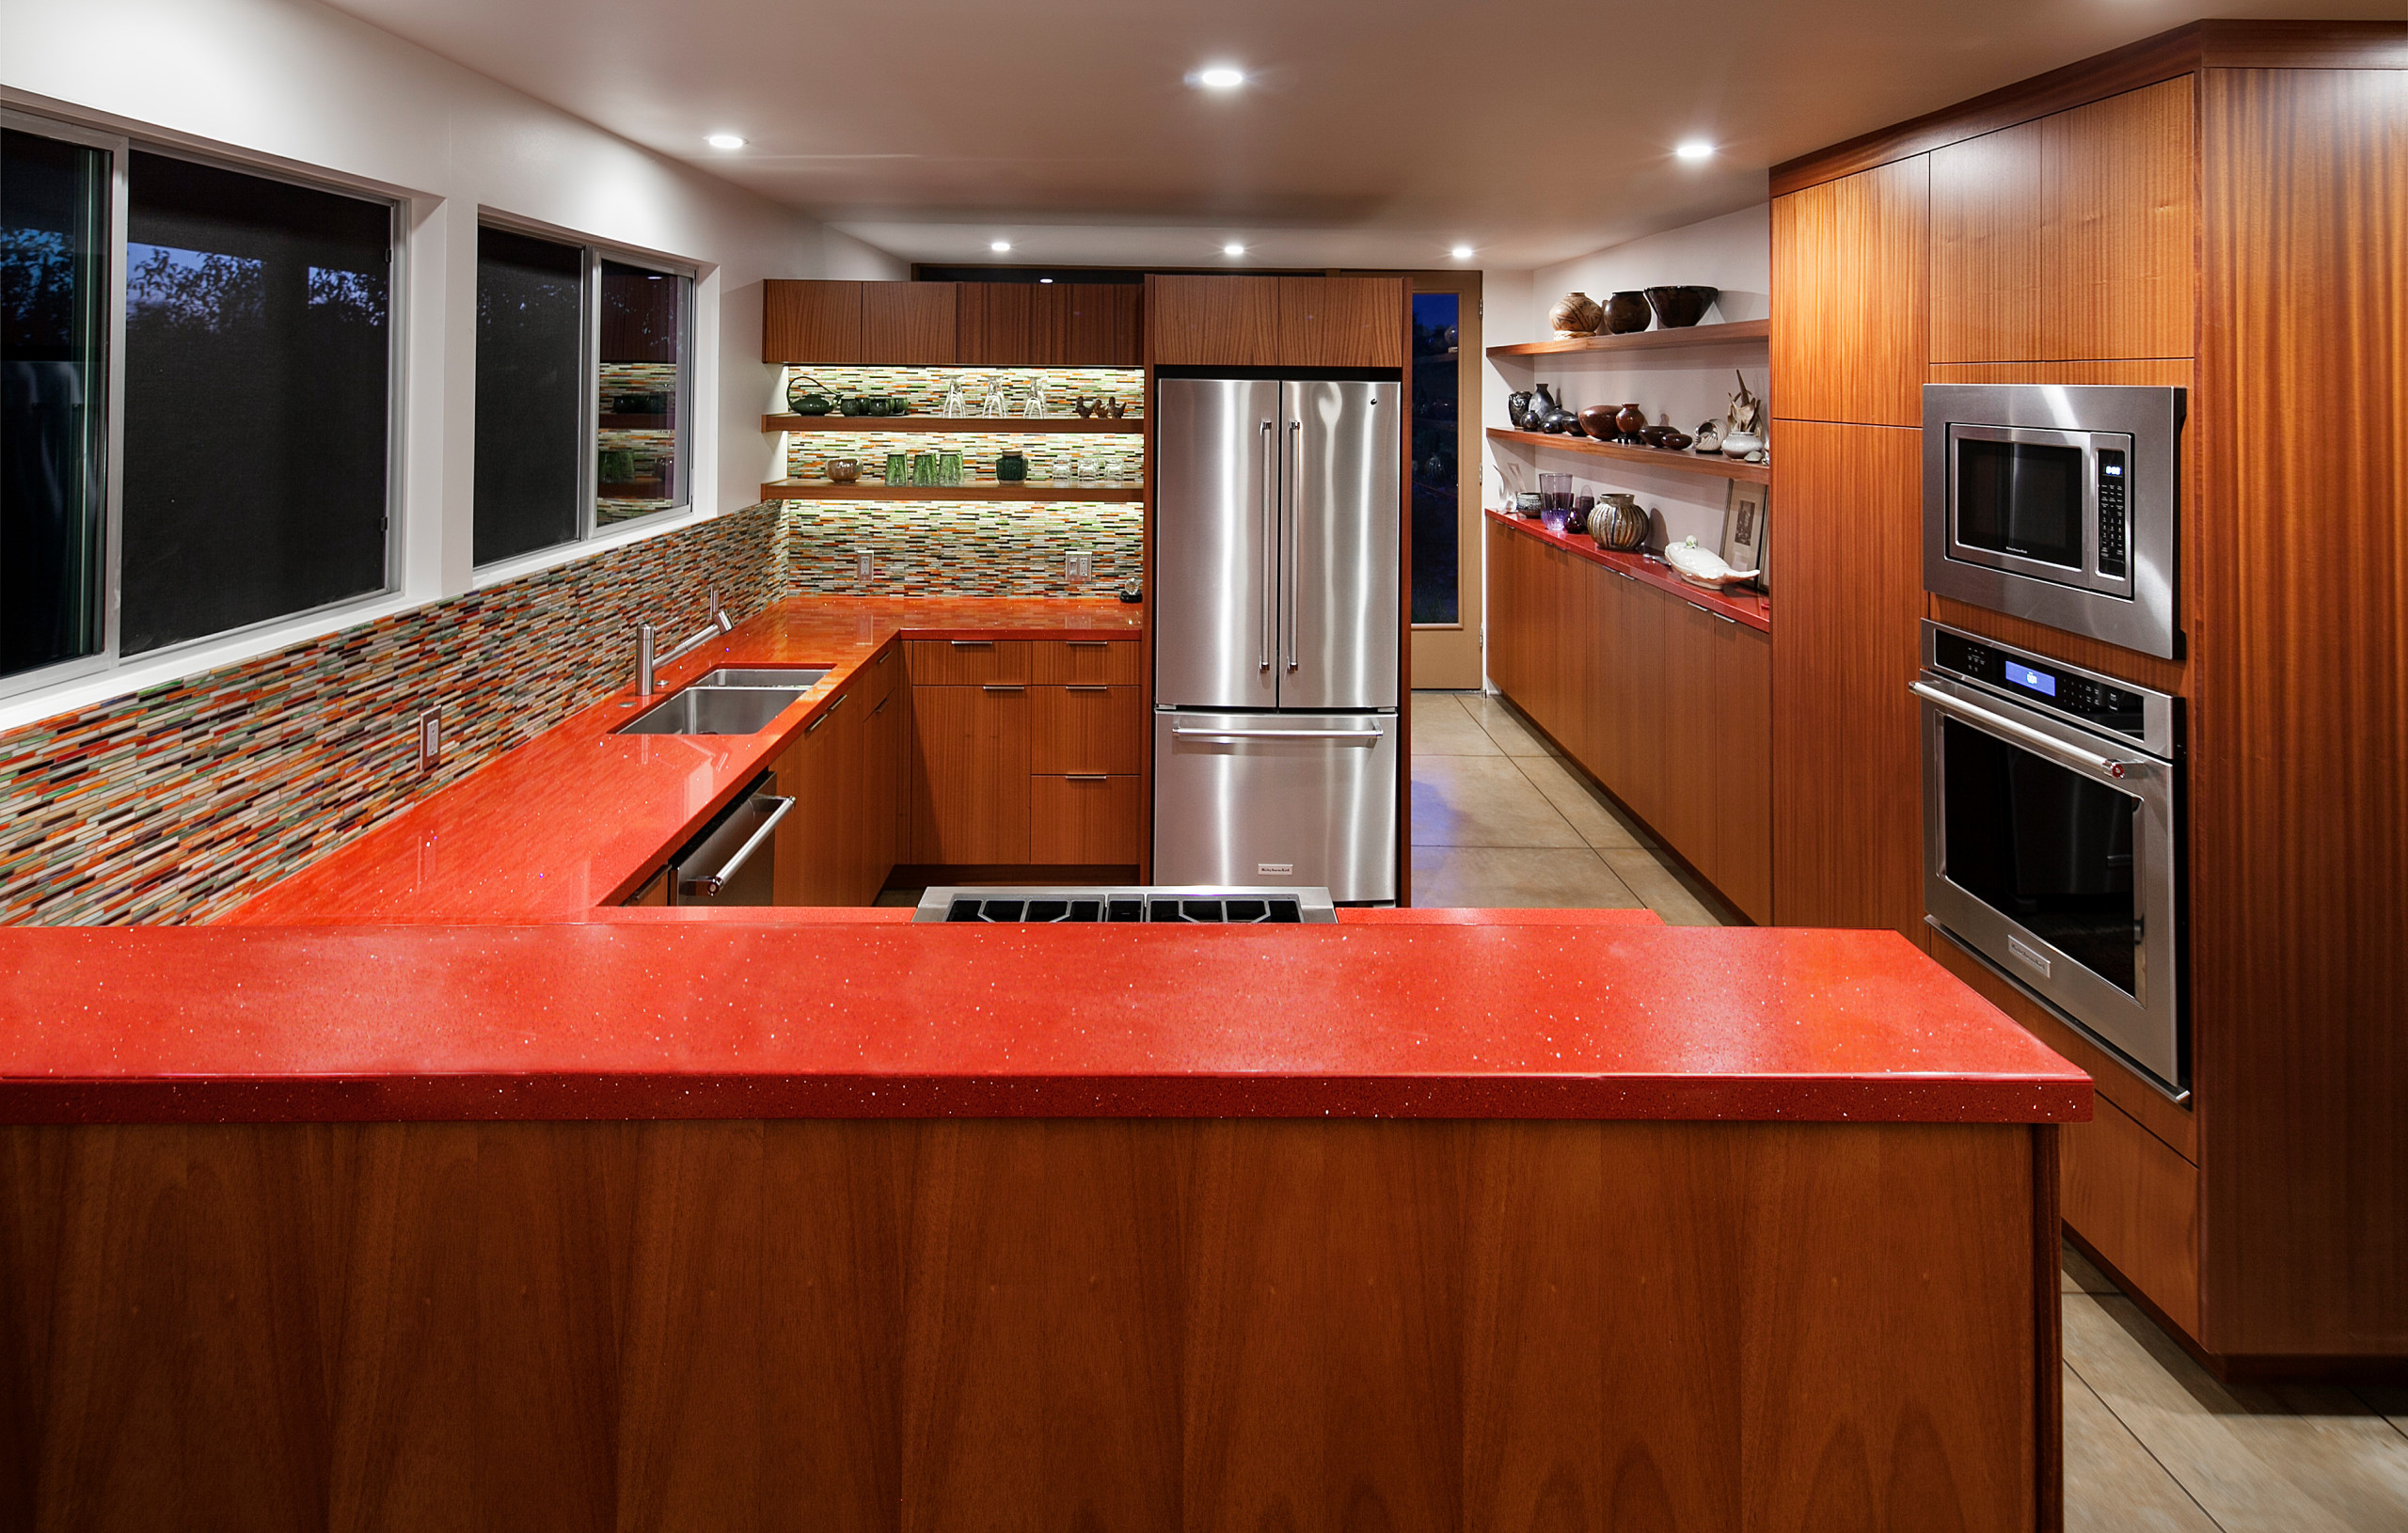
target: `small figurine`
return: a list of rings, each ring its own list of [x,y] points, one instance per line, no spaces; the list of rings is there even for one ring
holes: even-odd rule
[[[1078,417],[1082,419],[1092,419],[1102,404],[1101,400],[1092,400],[1084,396],[1075,396],[1073,405]]]
[[[1731,404],[1728,419],[1732,433],[1753,434],[1762,406],[1762,400],[1751,393],[1745,382],[1743,374],[1735,370],[1739,385],[1738,390],[1730,396]]]
[[[1125,400],[1115,400],[1110,402],[1110,413],[1113,419],[1121,419],[1126,418],[1128,404]],[[1102,406],[1104,402],[1099,400],[1099,411]]]

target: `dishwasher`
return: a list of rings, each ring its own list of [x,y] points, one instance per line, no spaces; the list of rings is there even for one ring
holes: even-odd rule
[[[776,828],[793,807],[796,799],[772,794],[773,774],[764,771],[671,859],[667,871],[669,904],[680,907],[711,906],[767,906],[775,903]]]

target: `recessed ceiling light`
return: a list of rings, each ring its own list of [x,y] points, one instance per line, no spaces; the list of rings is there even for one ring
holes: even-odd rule
[[[1011,243],[1005,240],[990,241],[990,251],[1001,253],[1008,252],[1012,247]]]
[[[1229,66],[1211,66],[1198,71],[1191,77],[1196,84],[1210,89],[1221,90],[1233,89],[1244,84],[1246,76],[1242,70]]]
[[[1245,254],[1246,248],[1243,244],[1235,243],[1228,243],[1223,247],[1223,253],[1228,256],[1237,257]]]
[[[1055,279],[1049,277],[1040,277],[1038,279],[1040,284],[1053,284]]]
[[[737,150],[745,147],[747,141],[739,135],[726,133],[719,133],[707,135],[706,142],[711,148],[726,150]]]
[[[1467,245],[1457,245],[1450,250],[1450,256],[1456,260],[1465,260],[1471,258],[1474,253],[1473,247]]]
[[[1674,151],[1679,159],[1694,161],[1710,157],[1715,151],[1715,147],[1709,142],[1692,140],[1679,145]]]

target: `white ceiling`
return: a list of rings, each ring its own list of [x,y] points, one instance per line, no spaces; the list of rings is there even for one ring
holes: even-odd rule
[[[1090,264],[1440,266],[1458,242],[1492,269],[1542,264],[1759,201],[1770,164],[2196,19],[2221,15],[2396,18],[2400,0],[1840,0],[1582,5],[1574,0],[331,0],[338,8],[640,143],[802,209],[911,261],[990,261],[990,240],[1011,239],[1016,261]],[[1226,60],[1255,72],[1248,87],[1222,96],[1184,86],[1189,71]],[[1671,147],[1692,136],[1721,146],[1702,165],[1674,161]],[[734,153],[707,150],[703,136],[725,130],[750,140]],[[1219,254],[1228,239],[1250,246],[1242,261]]]

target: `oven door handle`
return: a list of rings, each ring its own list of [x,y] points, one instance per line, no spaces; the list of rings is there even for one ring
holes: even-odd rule
[[[1914,695],[1972,725],[2001,735],[2068,764],[2120,780],[2143,764],[2115,760],[2080,749],[2045,733],[1981,708],[1917,680],[1909,683],[1909,689]]]

